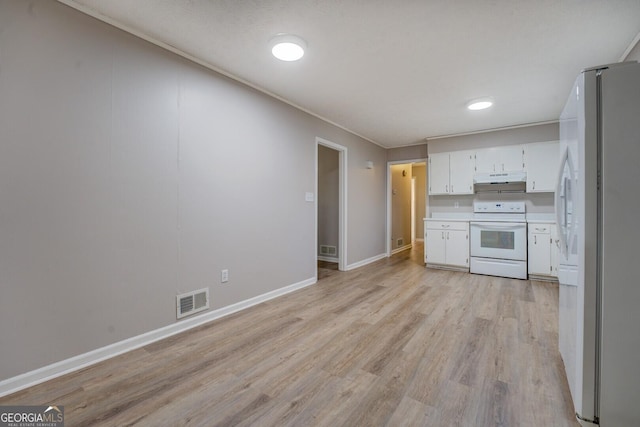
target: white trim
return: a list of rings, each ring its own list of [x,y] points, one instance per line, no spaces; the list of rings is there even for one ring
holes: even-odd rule
[[[416,178],[413,173],[413,164],[411,164],[411,192],[410,199],[411,205],[410,209],[411,227],[411,243],[415,242],[416,238],[416,217],[415,213],[416,205]]]
[[[262,87],[243,79],[208,62],[198,58],[190,54],[141,32],[96,11],[87,6],[78,3],[74,0],[56,0],[59,2],[76,10],[99,20],[105,23],[153,44],[204,67],[254,89],[293,107],[321,120],[378,146],[386,149],[390,148],[331,120],[311,111],[284,98]]]
[[[352,264],[348,265],[345,271],[349,271],[369,264],[379,260],[387,257],[387,253],[383,253],[363,260]]]
[[[316,258],[320,261],[322,261],[334,263],[339,263],[339,258],[335,257],[333,257],[321,256],[321,255]]]
[[[348,188],[347,177],[348,151],[346,147],[320,137],[316,137],[315,164],[315,209],[314,213],[315,217],[315,234],[314,238],[315,244],[316,259],[318,259],[318,243],[317,239],[318,231],[318,146],[321,145],[335,150],[339,152],[339,220],[338,265],[339,271],[346,271],[347,267],[347,244],[347,228],[348,208],[347,199]]]
[[[397,248],[393,250],[392,251],[392,255],[393,255],[406,250],[412,248],[412,244],[408,244],[401,247]]]
[[[78,370],[152,343],[186,331],[217,319],[314,284],[318,281],[316,276],[297,283],[283,287],[249,299],[194,317],[190,318],[99,348],[8,379],[0,381],[0,397],[4,396]]]
[[[453,134],[449,134],[441,135],[437,136],[427,137],[423,140],[426,142],[434,140],[441,139],[464,136],[471,135],[482,134],[490,132],[523,128],[544,125],[559,123],[559,120],[551,120],[549,121],[535,122],[509,126],[486,129]]]
[[[444,270],[457,271],[469,273],[469,271],[470,271],[468,267],[464,267],[454,266],[442,264],[435,264],[427,263],[426,262],[425,267],[430,268]]]
[[[392,205],[391,201],[392,197],[391,178],[391,165],[402,164],[427,163],[425,167],[425,181],[428,174],[428,158],[418,158],[420,159],[397,160],[391,161],[387,161],[386,194],[387,194],[386,201],[386,219],[387,217],[386,226],[386,256],[388,257],[392,255],[391,235],[392,221]],[[428,199],[428,197],[425,197],[425,204]]]
[[[640,41],[640,31],[634,38],[624,52],[620,58],[618,62],[624,62],[627,58],[631,52]]]

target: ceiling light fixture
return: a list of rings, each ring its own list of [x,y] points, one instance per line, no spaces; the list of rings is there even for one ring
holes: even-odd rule
[[[493,104],[493,100],[489,98],[481,98],[483,99],[479,99],[471,101],[467,104],[467,108],[470,110],[480,110],[488,108],[492,106]]]
[[[299,37],[294,35],[281,33],[273,37],[270,41],[271,53],[278,59],[285,61],[297,61],[304,55],[306,47],[305,41]]]

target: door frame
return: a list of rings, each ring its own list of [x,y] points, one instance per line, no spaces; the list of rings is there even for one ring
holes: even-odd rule
[[[319,145],[338,151],[339,155],[339,193],[338,234],[338,269],[341,271],[346,271],[347,263],[347,175],[347,160],[348,152],[347,147],[343,146],[322,138],[316,136],[315,159],[315,209],[314,213],[315,219],[314,249],[315,257],[315,261],[317,264],[318,252],[318,157]]]
[[[397,160],[391,161],[387,161],[386,174],[387,172],[386,185],[387,189],[386,190],[387,197],[386,206],[386,219],[387,217],[386,226],[386,254],[389,258],[392,254],[391,236],[392,220],[392,203],[391,170],[391,165],[402,164],[427,163],[425,171],[425,181],[428,176],[428,158],[419,158],[417,159]]]

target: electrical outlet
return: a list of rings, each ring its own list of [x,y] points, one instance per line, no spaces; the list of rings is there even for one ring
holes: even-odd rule
[[[229,271],[228,269],[225,269],[221,270],[221,282],[224,283],[228,282],[229,280]]]

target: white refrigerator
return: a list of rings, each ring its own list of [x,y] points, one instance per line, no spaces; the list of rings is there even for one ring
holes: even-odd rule
[[[629,62],[587,69],[578,76],[560,119],[560,140],[564,152],[555,196],[560,245],[559,276],[559,348],[564,364],[578,421],[584,426],[625,427],[640,427],[640,64]]]

